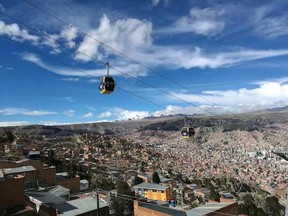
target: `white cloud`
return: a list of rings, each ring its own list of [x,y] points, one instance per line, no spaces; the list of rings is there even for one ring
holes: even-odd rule
[[[42,39],[41,44],[45,45],[52,48],[53,49],[52,54],[56,54],[61,52],[60,48],[60,44],[58,43],[59,37],[59,35],[55,34],[51,34],[45,33],[45,34]]]
[[[32,53],[26,53],[21,55],[22,59],[27,61],[32,62],[43,68],[47,70],[55,73],[59,75],[68,76],[72,76],[93,77],[101,77],[106,74],[106,69],[103,64],[103,69],[99,69],[89,70],[78,68],[80,69],[72,69],[69,67],[60,67],[48,64],[43,62],[40,57]],[[126,76],[121,73],[123,72],[130,75],[131,76],[145,76],[146,74],[145,70],[141,68],[141,66],[140,65],[132,64],[128,64],[128,62],[118,61],[116,61],[114,66],[113,64],[113,69],[110,69],[110,74],[113,75],[119,75]],[[97,79],[92,79],[95,81],[99,82],[99,80]]]
[[[72,109],[68,110],[67,110],[63,112],[63,114],[69,117],[71,117],[75,116],[75,110],[70,110]]]
[[[75,78],[69,77],[71,78],[61,78],[60,80],[62,81],[75,82],[79,81],[79,78]]]
[[[76,28],[69,26],[71,27],[66,27],[60,32],[60,36],[67,41],[68,46],[71,48],[75,47],[75,43],[76,44],[74,40],[77,38],[77,32]]]
[[[19,29],[21,28],[17,25],[19,24],[4,24],[6,23],[0,20],[0,35],[5,35],[10,37],[14,40],[21,41],[25,40],[37,44],[40,38],[38,36],[29,34],[29,32],[28,31],[24,29]]]
[[[114,108],[110,111],[107,111],[102,113],[97,117],[102,118],[110,118],[114,120],[122,120],[137,119],[141,119],[149,116],[150,115],[149,112],[145,111],[137,111],[127,110],[120,108]]]
[[[0,65],[0,69],[3,68],[3,67],[4,66]]]
[[[14,70],[14,68],[12,67],[8,67],[5,69],[10,70]]]
[[[282,50],[244,50],[246,49],[231,52],[227,52],[213,53],[208,54],[202,49],[198,47],[189,50],[184,48],[180,48],[174,47],[175,48],[167,47],[155,47],[155,50],[151,53],[138,53],[134,55],[140,59],[147,64],[158,66],[161,66],[174,69],[180,68],[184,68],[186,69],[198,67],[201,68],[212,68],[227,67],[249,61],[254,60],[272,57],[284,55],[288,55],[288,49]]]
[[[158,33],[185,33],[192,32],[196,34],[207,36],[214,36],[221,32],[225,27],[225,21],[223,17],[226,13],[224,8],[207,8],[201,9],[196,7],[191,9],[189,14],[190,15],[179,18],[172,26],[158,31]]]
[[[120,19],[113,23],[110,21],[105,14],[100,21],[99,27],[87,33],[92,37],[86,36],[83,41],[79,46],[78,51],[84,53],[89,56],[100,59],[104,58],[107,54],[112,52],[112,50],[106,47],[100,47],[100,43],[92,38],[96,38],[103,43],[107,44],[117,50],[121,52],[125,52],[128,50],[132,50],[145,49],[146,47],[151,45],[152,41],[151,35],[152,29],[152,22],[148,21],[130,18],[126,19]],[[75,58],[79,60],[87,61],[92,60],[89,58],[81,54],[77,53]],[[100,48],[104,48],[105,52],[100,52]]]
[[[0,127],[16,126],[30,125],[33,123],[26,121],[10,121],[8,122],[0,121]]]
[[[57,112],[50,111],[38,110],[29,110],[25,108],[20,108],[10,107],[8,108],[0,109],[0,114],[1,114],[5,116],[14,115],[20,115],[37,116],[50,115],[57,114]]]
[[[273,17],[266,17],[259,21],[255,26],[255,30],[256,34],[257,34],[268,39],[276,38],[277,37],[281,36],[288,35],[288,16],[286,13],[285,15]]]
[[[89,118],[93,117],[93,113],[91,112],[89,112],[85,114],[81,117],[85,118]]]
[[[113,113],[111,111],[107,111],[102,113],[97,117],[102,118],[107,118],[113,116]]]
[[[157,46],[152,43],[151,33],[152,31],[152,25],[150,22],[133,19],[118,20],[112,23],[107,16],[102,16],[99,27],[89,32],[89,35],[125,54],[129,56],[133,56],[133,58],[150,67],[156,67],[160,66],[173,69],[182,68],[188,69],[196,67],[205,68],[214,68],[231,66],[248,61],[266,58],[288,54],[288,50],[261,50],[243,49],[232,51],[224,51],[217,53],[212,53],[197,47],[190,48],[186,46]],[[86,61],[92,61],[87,55],[94,58],[102,58],[108,55],[112,55],[112,50],[105,46],[101,45],[91,37],[86,36],[78,49],[79,52],[85,53],[85,55],[76,53],[75,59]],[[113,54],[117,56],[113,63],[116,68],[133,76],[141,76],[147,74],[147,69],[135,65],[127,60],[119,60],[124,57],[116,53]],[[212,20],[214,16],[224,14],[224,9],[219,11],[212,9],[195,9],[190,12],[196,18],[202,18],[206,16]],[[198,33],[214,35],[223,25],[219,23],[214,25],[216,28],[208,27],[204,29],[197,29]],[[120,74],[116,70],[115,74]],[[218,22],[216,19],[212,22]]]
[[[262,84],[256,88],[252,89],[248,89],[244,88],[236,90],[218,91],[207,91],[203,92],[200,96],[205,98],[219,105],[218,107],[214,107],[214,109],[219,110],[219,107],[223,107],[231,111],[236,112],[241,112],[257,110],[266,109],[275,107],[288,106],[288,84],[283,84],[275,82],[267,82]],[[207,101],[205,101],[198,96],[186,93],[179,93],[171,92],[171,94],[175,96],[191,103],[202,104],[208,106],[212,109],[213,108]],[[225,112],[225,110],[222,111]]]
[[[155,7],[156,6],[162,1],[164,2],[164,5],[167,5],[169,1],[169,0],[152,0],[152,6]]]

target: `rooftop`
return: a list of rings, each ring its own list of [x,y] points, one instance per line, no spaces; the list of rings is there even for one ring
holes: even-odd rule
[[[57,185],[57,186],[50,190],[48,191],[51,193],[57,196],[62,196],[69,195],[70,193],[70,189],[63,187],[59,185]]]
[[[229,202],[231,203],[208,203],[202,206],[198,207],[186,212],[187,214],[187,216],[202,216],[216,211],[222,208],[229,206],[230,205],[234,203]]]
[[[78,199],[55,205],[52,206],[57,209],[62,216],[67,216],[82,215],[82,214],[97,210],[98,209],[96,199],[95,199],[91,197],[87,197],[79,199]],[[99,208],[108,207],[108,205],[101,201],[99,203]]]
[[[165,190],[169,187],[168,186],[164,186],[156,184],[143,182],[144,183],[139,184],[134,186],[134,189],[148,189],[161,190]]]
[[[23,167],[10,168],[6,168],[2,169],[4,175],[15,174],[29,172],[37,170],[32,166],[21,166]]]
[[[49,192],[26,192],[25,195],[27,195],[31,200],[31,201],[35,200],[39,201],[44,204],[51,204],[49,205],[56,204],[65,203],[66,201],[66,200],[60,197]]]

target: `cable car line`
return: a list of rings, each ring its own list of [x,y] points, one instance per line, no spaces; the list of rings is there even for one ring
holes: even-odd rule
[[[86,75],[94,78],[98,81],[100,81],[97,77],[82,70],[68,64],[57,59],[58,58],[51,57],[51,56],[44,53],[29,46],[23,44],[18,41],[16,41],[6,36],[0,35],[0,37],[1,37],[12,42],[25,48],[39,54],[51,59],[63,65],[73,69]],[[165,110],[166,108],[166,107],[145,98],[141,96],[135,94],[127,90],[120,87],[117,87],[121,90],[129,94],[139,98],[143,100],[161,108]],[[176,114],[179,114],[173,110],[170,110]],[[161,154],[159,151],[155,151],[157,152]]]
[[[174,95],[159,88],[146,82],[139,79],[138,78],[128,74],[116,68],[109,66],[112,69],[128,77],[136,80],[139,82],[143,83],[143,84],[155,89],[165,94],[175,98],[180,101],[181,101],[190,105],[214,116],[220,117],[219,115],[212,112],[204,109],[192,103]],[[22,24],[27,27],[41,33],[41,34],[54,40],[70,49],[87,57],[94,61],[95,61],[102,64],[106,66],[107,63],[105,63],[96,58],[93,57],[88,55],[87,54],[80,51],[75,48],[71,48],[65,43],[57,39],[52,38],[49,34],[41,32],[41,31],[33,27],[22,22],[15,18],[8,15],[7,14],[0,11],[0,15],[1,14],[17,22]],[[99,89],[102,94],[106,93],[108,94],[112,92],[114,90],[115,84],[114,85],[113,90],[108,91],[104,90],[106,89],[100,88],[101,83],[106,83],[105,80],[104,76],[100,82]],[[111,79],[108,80],[111,81]],[[112,83],[114,81],[113,79]],[[103,79],[104,77],[104,81]]]
[[[164,75],[158,72],[152,68],[148,66],[147,66],[131,57],[124,53],[105,43],[101,41],[87,33],[83,31],[77,27],[67,22],[47,11],[34,4],[27,0],[25,0],[23,1],[35,8],[50,16],[59,21],[63,23],[63,24],[72,28],[78,32],[94,40],[100,44],[106,47],[123,56],[135,63],[136,63],[158,75],[163,78],[184,89],[192,94],[193,94],[212,104],[220,107],[227,112],[233,115],[233,116],[237,116],[238,115],[212,101],[192,91],[186,87]]]
[[[0,36],[1,37],[12,42],[21,46],[32,51],[44,56],[53,60],[63,65],[71,68],[89,76],[94,78],[98,81],[100,81],[97,77],[84,71],[80,69],[70,65],[57,59],[58,58],[51,57],[51,56],[39,51],[35,49],[25,45],[17,41],[15,41],[8,37],[1,35]],[[141,96],[135,94],[127,90],[120,87],[116,87],[123,91],[134,96],[139,98],[154,105],[163,108],[161,109],[166,109],[166,107],[149,100]]]

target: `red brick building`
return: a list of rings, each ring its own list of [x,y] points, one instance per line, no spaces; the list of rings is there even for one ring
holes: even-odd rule
[[[237,202],[229,203],[208,203],[202,206],[192,209],[188,211],[182,211],[180,210],[167,207],[164,207],[149,203],[134,201],[134,215],[137,216],[171,216],[175,215],[180,216],[191,216],[195,215],[202,216],[216,216],[214,215],[220,216],[233,215],[238,216],[238,206]]]
[[[25,179],[24,176],[20,175],[16,175],[12,177],[6,178],[5,177],[2,171],[0,169],[0,207],[5,207],[22,204],[24,203],[24,183]]]

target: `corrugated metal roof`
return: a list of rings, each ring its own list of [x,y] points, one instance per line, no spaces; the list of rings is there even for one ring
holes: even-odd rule
[[[139,184],[134,186],[134,189],[148,189],[161,190],[165,190],[169,187],[168,186],[164,186],[156,184],[143,182],[144,183]]]
[[[29,172],[37,170],[32,166],[21,166],[23,167],[9,168],[2,169],[4,174],[4,175],[15,174]]]

